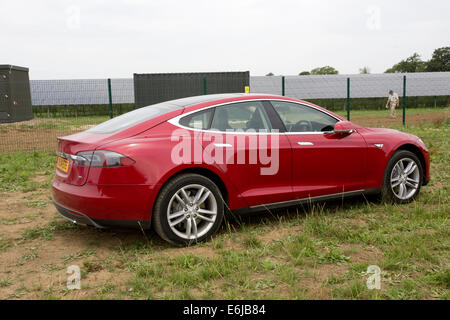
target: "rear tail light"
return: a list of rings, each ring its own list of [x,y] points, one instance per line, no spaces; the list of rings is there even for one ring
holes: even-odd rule
[[[75,166],[80,166],[103,167],[110,167],[129,166],[135,163],[135,161],[121,154],[114,152],[106,150],[96,150],[94,151],[85,151],[77,153],[77,155],[72,157]]]

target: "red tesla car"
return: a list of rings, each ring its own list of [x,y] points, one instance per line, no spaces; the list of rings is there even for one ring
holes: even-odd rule
[[[107,121],[80,133],[59,138],[55,176],[52,183],[54,204],[61,215],[76,223],[91,225],[100,228],[115,226],[126,226],[146,229],[151,227],[164,239],[172,243],[184,244],[207,239],[217,231],[225,213],[230,212],[258,211],[295,205],[306,202],[371,193],[382,193],[390,202],[405,203],[413,200],[429,179],[429,152],[421,139],[413,135],[389,129],[377,129],[360,127],[325,109],[304,101],[280,96],[257,94],[221,94],[185,98],[161,103],[138,109]]]

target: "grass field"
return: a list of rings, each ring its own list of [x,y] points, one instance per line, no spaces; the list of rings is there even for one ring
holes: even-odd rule
[[[51,202],[50,183],[54,170],[55,152],[0,154],[0,299],[7,299],[295,299],[450,299],[450,266],[449,179],[448,168],[450,163],[448,110],[440,110],[434,118],[435,111],[427,110],[416,114],[421,121],[402,127],[397,119],[389,122],[385,113],[353,114],[356,123],[366,121],[365,125],[375,125],[379,123],[421,136],[431,152],[431,183],[424,188],[416,201],[406,205],[383,204],[376,198],[355,198],[350,200],[324,203],[274,212],[265,212],[251,217],[228,217],[222,229],[211,241],[187,248],[174,248],[161,240],[153,233],[128,230],[100,230],[74,225],[58,216]],[[72,264],[81,267],[81,290],[69,291],[66,287],[66,268]],[[381,269],[381,290],[369,290],[366,286],[368,265],[378,265]]]

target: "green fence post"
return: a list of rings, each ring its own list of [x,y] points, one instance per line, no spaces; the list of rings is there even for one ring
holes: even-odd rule
[[[347,78],[347,120],[350,121],[350,78]]]
[[[282,96],[285,96],[285,76],[282,76]]]
[[[111,83],[111,79],[109,78],[107,79],[108,85],[109,101],[109,107],[110,117],[112,120],[113,116],[113,111],[112,100]]]
[[[402,122],[403,120],[403,126],[405,126],[406,112],[406,75],[404,75],[403,78],[403,96],[402,103],[403,113],[403,117]]]
[[[205,76],[203,79],[203,94],[206,95],[207,93],[207,80]]]

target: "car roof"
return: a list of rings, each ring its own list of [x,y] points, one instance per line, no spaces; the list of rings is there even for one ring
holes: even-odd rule
[[[271,94],[251,93],[224,93],[222,94],[213,94],[194,96],[171,100],[166,101],[162,102],[166,105],[175,107],[174,109],[186,107],[196,105],[203,103],[215,101],[235,98],[246,97],[252,98],[253,97],[278,98],[285,98],[290,99],[286,97]]]

